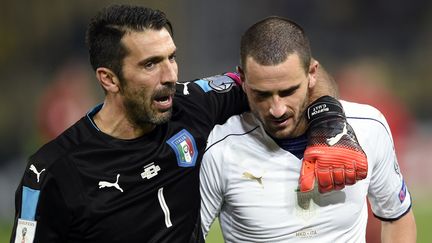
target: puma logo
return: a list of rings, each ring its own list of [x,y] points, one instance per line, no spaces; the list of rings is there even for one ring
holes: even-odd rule
[[[123,189],[119,186],[118,182],[119,180],[120,174],[117,174],[117,178],[115,182],[113,183],[105,181],[100,181],[98,185],[99,185],[99,188],[110,187],[114,187],[120,191],[123,192]]]
[[[339,142],[342,137],[347,134],[347,125],[348,124],[344,123],[344,127],[342,132],[331,138],[327,139],[327,144],[331,146],[335,145],[338,141]]]
[[[244,177],[248,179],[255,180],[262,186],[263,186],[263,176],[258,177],[254,175],[249,172],[247,172],[247,171],[243,173],[243,177]]]
[[[184,95],[189,95],[188,86],[187,85],[191,82],[180,82],[178,83],[184,85],[183,92]]]
[[[29,169],[36,174],[37,178],[37,181],[39,184],[40,178],[41,173],[45,171],[45,169],[42,169],[39,173],[36,168],[33,164],[31,164]]]

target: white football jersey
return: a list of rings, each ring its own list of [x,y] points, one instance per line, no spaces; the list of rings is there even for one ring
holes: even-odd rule
[[[207,149],[203,158],[200,177],[202,202],[201,209],[202,228],[205,236],[214,220],[218,215],[226,243],[227,242],[364,242],[367,220],[367,196],[371,204],[374,214],[382,220],[394,220],[404,215],[411,208],[411,198],[398,166],[391,134],[387,122],[381,113],[371,106],[341,101],[349,123],[355,131],[357,138],[368,158],[368,176],[354,185],[346,186],[343,190],[320,194],[315,186],[314,192],[298,193],[298,183],[302,161],[288,151],[282,149],[265,132],[257,119],[250,112],[231,117],[224,125],[219,125],[214,128],[208,139]]]

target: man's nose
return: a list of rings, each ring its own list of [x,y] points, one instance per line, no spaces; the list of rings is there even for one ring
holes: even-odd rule
[[[273,96],[271,102],[270,109],[269,111],[272,116],[276,118],[282,117],[286,112],[286,107],[279,96]]]
[[[162,77],[161,79],[163,83],[174,83],[178,81],[178,74],[177,63],[174,62],[174,63],[168,61],[164,66],[162,72]]]

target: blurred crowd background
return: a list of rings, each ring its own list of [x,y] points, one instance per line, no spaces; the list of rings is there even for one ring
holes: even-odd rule
[[[14,208],[14,194],[28,157],[41,145],[57,135],[103,99],[103,92],[99,87],[89,64],[84,40],[86,28],[90,18],[101,8],[111,3],[127,3],[143,5],[163,10],[174,25],[174,39],[178,48],[179,79],[184,81],[234,70],[239,61],[239,45],[241,34],[252,24],[268,15],[277,15],[291,18],[303,26],[310,39],[313,54],[335,78],[339,85],[341,97],[348,100],[372,104],[381,110],[387,118],[393,133],[400,164],[414,201],[414,211],[417,218],[419,242],[432,242],[432,236],[427,224],[432,216],[432,189],[432,85],[430,71],[432,67],[432,2],[427,0],[326,0],[270,0],[165,0],[115,1],[59,0],[55,1],[37,0],[2,0],[0,6],[0,130],[0,242],[7,241],[10,232]]]

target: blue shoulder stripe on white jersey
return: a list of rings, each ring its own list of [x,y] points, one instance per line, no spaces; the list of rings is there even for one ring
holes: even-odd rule
[[[24,186],[23,185],[22,196],[21,215],[20,219],[31,220],[35,220],[36,207],[38,202],[40,191],[38,190],[32,189],[28,187]]]

